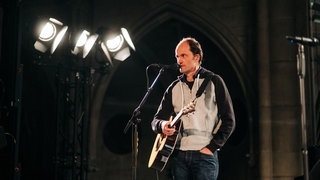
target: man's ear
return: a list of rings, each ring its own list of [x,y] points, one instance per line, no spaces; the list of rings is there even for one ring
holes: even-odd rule
[[[200,63],[200,54],[196,54],[195,56],[196,60]]]

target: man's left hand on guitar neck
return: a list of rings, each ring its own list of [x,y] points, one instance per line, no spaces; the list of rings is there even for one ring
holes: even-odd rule
[[[166,121],[162,122],[162,133],[168,136],[169,136],[173,135],[176,130],[176,127],[175,126],[171,127],[170,126],[170,121]]]

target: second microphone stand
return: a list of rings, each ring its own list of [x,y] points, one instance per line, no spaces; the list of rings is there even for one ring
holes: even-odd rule
[[[124,133],[126,133],[131,126],[133,127],[132,130],[132,135],[133,133],[132,140],[132,180],[136,180],[137,176],[137,169],[138,149],[138,125],[141,121],[140,115],[141,113],[141,108],[145,103],[148,97],[152,91],[154,86],[158,80],[160,76],[164,71],[164,68],[161,68],[158,73],[158,74],[152,84],[148,89],[147,92],[136,109],[134,111],[124,130]]]
[[[303,163],[304,169],[304,178],[305,180],[309,180],[309,174],[308,157],[307,140],[307,136],[306,117],[306,112],[305,93],[305,80],[304,82],[306,72],[305,61],[304,47],[302,44],[298,44],[297,64],[297,73],[299,78],[300,92],[301,112],[301,132],[302,140],[301,138],[302,148]]]

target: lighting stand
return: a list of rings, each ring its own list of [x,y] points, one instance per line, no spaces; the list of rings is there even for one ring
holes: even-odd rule
[[[302,150],[304,174],[304,178],[305,180],[309,180],[308,154],[307,143],[306,114],[305,94],[305,81],[304,81],[306,69],[305,71],[305,60],[304,47],[302,44],[298,44],[298,53],[296,57],[297,57],[297,73],[299,78],[300,90],[301,113],[301,126],[302,146]]]
[[[14,151],[14,176],[13,174],[14,180],[20,180],[21,172],[21,164],[19,154],[20,145],[21,123],[21,117],[22,109],[21,104],[22,98],[22,94],[23,74],[23,64],[17,64],[16,75],[15,95],[14,108],[15,106],[16,116],[16,135],[15,133],[16,141]]]
[[[154,86],[158,80],[160,76],[164,71],[164,68],[161,68],[158,73],[158,74],[150,87],[149,87],[147,92],[136,109],[134,111],[131,118],[128,122],[124,130],[124,132],[125,134],[130,127],[131,126],[133,126],[132,131],[133,134],[132,139],[132,180],[136,180],[137,176],[137,167],[138,143],[138,132],[137,128],[139,122],[140,124],[141,120],[139,116],[140,116],[141,112],[140,110],[142,106],[143,106],[151,92],[152,92]]]
[[[81,67],[76,69],[67,68],[67,70],[64,68],[58,70],[57,77],[57,114],[56,137],[56,152],[54,160],[55,166],[55,179],[58,180],[84,180],[87,178],[88,156],[88,137],[90,94],[90,79],[91,75],[90,68],[85,67]]]
[[[16,180],[20,180],[21,172],[21,168],[20,155],[19,157],[20,151],[20,140],[22,115],[22,98],[23,76],[24,66],[21,62],[22,40],[22,24],[23,20],[22,9],[22,1],[17,1],[18,14],[17,18],[18,22],[18,26],[17,43],[17,50],[16,54],[17,54],[16,63],[16,67],[15,88],[14,106],[15,110],[16,129],[15,138],[16,140],[14,150],[14,162],[13,179]]]

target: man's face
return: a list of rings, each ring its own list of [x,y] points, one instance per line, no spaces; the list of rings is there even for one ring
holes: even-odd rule
[[[190,50],[190,47],[187,41],[180,43],[176,48],[176,54],[177,64],[181,65],[180,66],[180,72],[187,75],[190,74],[195,73],[199,64],[199,61],[200,55],[196,54],[195,56]]]

